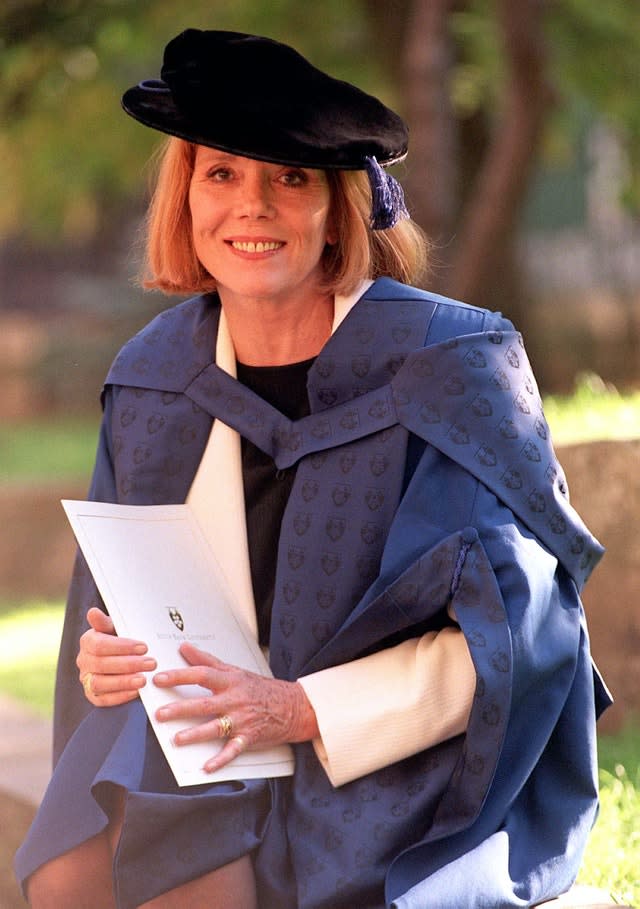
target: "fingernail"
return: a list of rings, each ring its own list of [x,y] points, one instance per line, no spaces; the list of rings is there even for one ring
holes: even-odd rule
[[[153,677],[156,684],[164,684],[168,682],[169,678],[166,673],[159,673]]]
[[[143,666],[145,670],[150,670],[156,667],[156,663],[155,659],[151,658],[146,658],[143,662]]]
[[[146,680],[144,676],[134,676],[132,680],[135,687],[139,688],[143,687],[146,683]]]
[[[134,646],[134,653],[137,655],[141,655],[145,654],[147,650],[147,646],[145,644],[141,643]]]

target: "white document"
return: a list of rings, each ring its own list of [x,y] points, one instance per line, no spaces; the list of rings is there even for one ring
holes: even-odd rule
[[[145,641],[158,666],[154,673],[187,665],[177,649],[186,640],[224,661],[262,675],[271,676],[269,666],[253,634],[234,612],[231,593],[214,553],[188,504],[161,506],[132,506],[64,500],[62,504],[119,636]],[[195,685],[162,690],[154,685],[151,672],[140,696],[156,735],[179,786],[185,786],[225,780],[283,776],[293,774],[293,753],[288,744],[260,751],[247,751],[219,771],[206,773],[202,765],[222,748],[221,740],[177,746],[171,741],[179,729],[194,726],[198,720],[158,722],[154,714],[161,705],[178,699],[206,695],[207,690]]]

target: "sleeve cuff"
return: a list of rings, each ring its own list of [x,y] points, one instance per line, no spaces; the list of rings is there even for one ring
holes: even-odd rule
[[[446,628],[357,660],[298,679],[315,711],[321,738],[313,741],[314,749],[332,784],[337,787],[409,756],[465,731],[471,709],[476,680],[475,671],[463,633],[457,628]]]

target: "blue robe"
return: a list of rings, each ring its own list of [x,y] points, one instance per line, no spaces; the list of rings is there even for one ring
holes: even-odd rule
[[[597,808],[595,719],[610,699],[592,664],[579,591],[603,552],[572,507],[520,337],[503,317],[381,278],[366,292],[322,350],[308,374],[310,415],[293,423],[213,363],[220,303],[213,294],[196,298],[164,312],[125,346],[106,377],[105,411],[91,498],[137,505],[184,502],[215,418],[222,419],[273,457],[278,467],[298,466],[281,527],[270,641],[273,674],[291,680],[446,626],[451,605],[465,635],[478,676],[467,733],[339,788],[332,788],[309,743],[297,746],[294,779],[212,790],[228,835],[206,839],[195,821],[200,793],[182,794],[180,822],[172,821],[176,842],[153,853],[141,848],[145,816],[156,805],[148,794],[140,803],[140,829],[133,810],[116,871],[121,881],[120,906],[154,893],[141,879],[164,874],[174,852],[204,853],[188,874],[203,873],[213,851],[224,852],[232,830],[242,831],[240,851],[254,848],[262,905],[305,909],[394,906],[403,909],[528,906],[568,889],[575,877]],[[88,606],[100,601],[84,563],[78,559],[65,623],[56,697],[55,750],[57,757],[85,715],[95,738],[116,736],[148,755],[153,750],[136,705],[89,712],[73,665]],[[86,782],[100,802],[100,783],[124,773],[117,750]],[[125,772],[127,787],[134,792],[147,768]],[[23,872],[33,863],[28,842],[18,860]],[[54,795],[43,815],[57,811]]]

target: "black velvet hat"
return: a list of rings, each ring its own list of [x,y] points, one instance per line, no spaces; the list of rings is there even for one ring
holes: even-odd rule
[[[334,78],[317,69],[291,47],[268,38],[233,32],[188,29],[170,41],[165,50],[160,80],[146,80],[128,90],[121,101],[126,112],[144,124],[159,131],[234,154],[274,163],[323,169],[367,169],[374,194],[373,227],[389,227],[406,212],[398,195],[399,185],[377,165],[393,164],[406,156],[409,131],[401,118],[378,100],[349,83]]]

